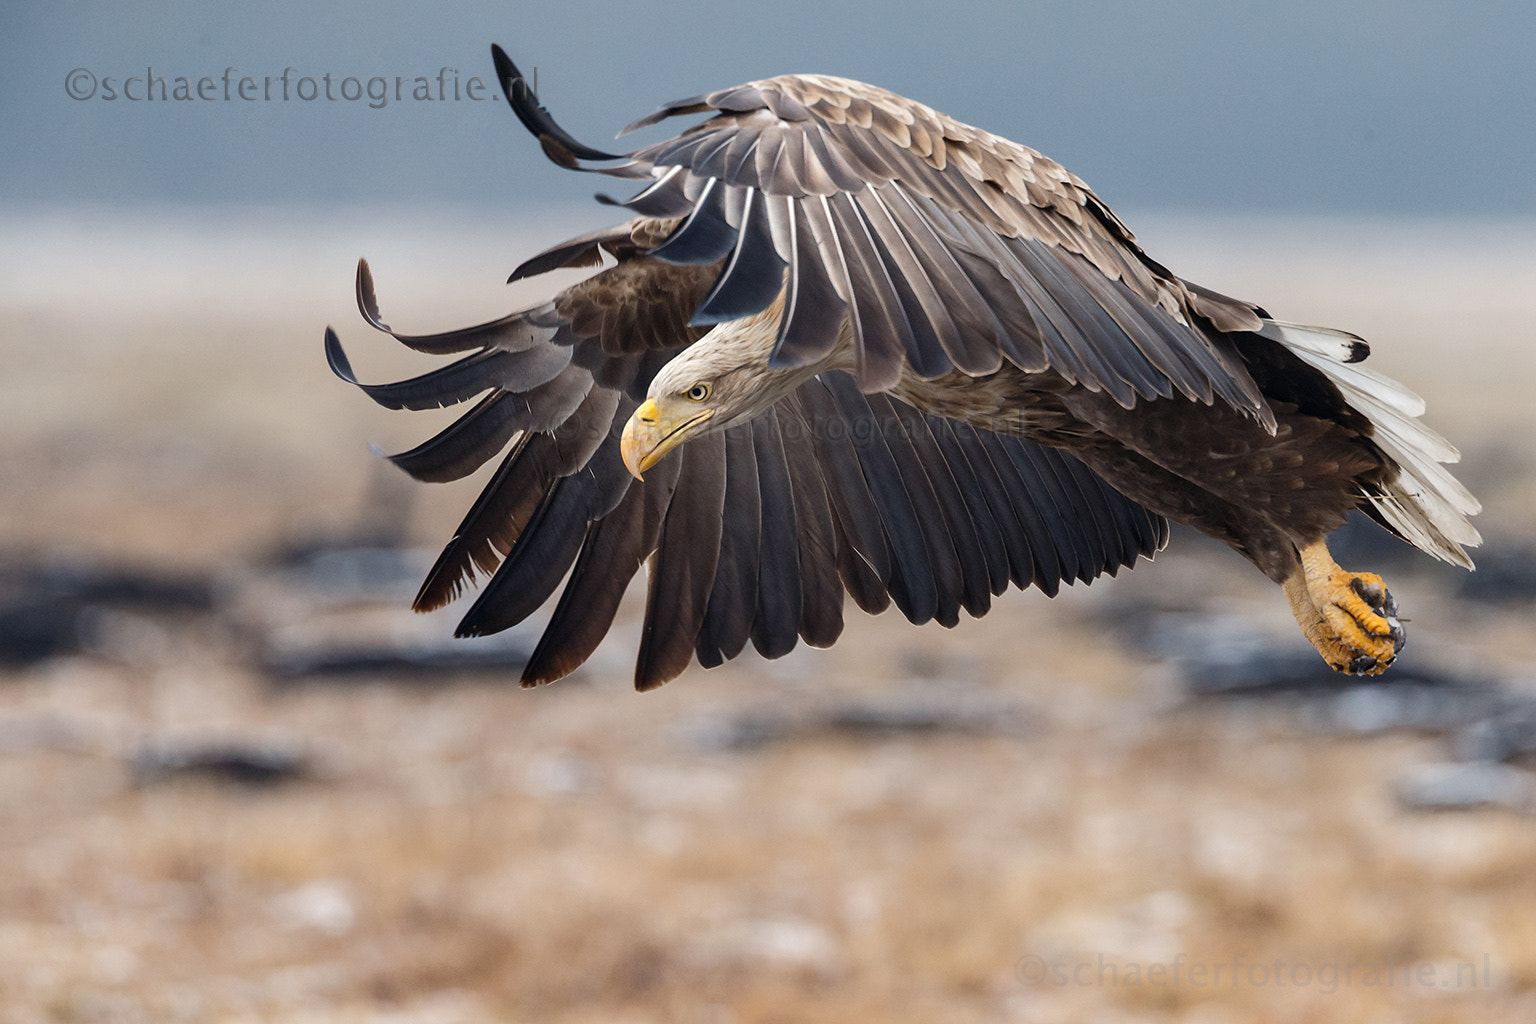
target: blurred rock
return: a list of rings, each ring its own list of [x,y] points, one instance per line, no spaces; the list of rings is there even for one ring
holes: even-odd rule
[[[312,679],[421,681],[471,673],[488,673],[516,677],[531,654],[533,639],[524,631],[511,631],[491,637],[460,639],[450,636],[451,618],[417,616],[410,610],[412,599],[436,557],[432,551],[379,544],[318,541],[288,548],[272,568],[248,573],[240,582],[237,608],[245,630],[252,638],[259,668],[276,682],[295,682]]]
[[[1202,687],[1200,679],[1209,673],[1213,688],[1223,689],[1263,685],[1276,678],[1299,682],[1320,678],[1315,669],[1329,670],[1305,650],[1278,647],[1273,639],[1257,629],[1249,618],[1237,614],[1214,613],[1200,608],[1164,607],[1153,603],[1112,599],[1096,617],[1101,624],[1131,650],[1177,661],[1196,677],[1191,686]]]
[[[197,778],[255,788],[262,788],[313,777],[308,760],[298,752],[286,748],[228,743],[183,747],[154,746],[143,749],[132,760],[132,773],[135,784],[141,786],[188,778]]]
[[[1338,693],[1324,697],[1320,695],[1307,703],[1303,710],[1304,719],[1326,731],[1350,733],[1361,735],[1406,729],[1438,733],[1453,730],[1486,713],[1500,699],[1493,689],[1454,684],[1444,680],[1433,679],[1427,682],[1420,677],[1409,676],[1399,682],[1376,682],[1351,686]]]
[[[833,735],[876,738],[900,735],[1022,735],[1031,731],[1035,718],[1023,704],[974,695],[958,695],[951,693],[933,696],[875,698],[797,712],[762,711],[709,719],[696,723],[691,731],[694,744],[709,749],[749,750],[768,744]]]
[[[329,605],[371,601],[409,604],[436,557],[431,551],[374,544],[350,544],[335,546],[318,543],[287,550],[276,564],[272,582],[305,595],[312,601]]]
[[[1415,810],[1441,811],[1496,807],[1527,813],[1532,809],[1533,779],[1527,772],[1505,765],[1476,762],[1418,765],[1406,772],[1398,781],[1398,799],[1404,807]]]
[[[52,658],[77,652],[81,646],[80,607],[77,603],[46,599],[30,602],[20,602],[0,607],[0,666],[21,667]]]
[[[122,567],[99,567],[79,562],[9,560],[0,566],[0,666],[22,667],[51,658],[78,653],[92,646],[93,622],[100,622],[99,609],[128,610],[144,614],[206,612],[215,607],[215,587],[210,579],[184,574],[167,574]]]
[[[1495,710],[1465,725],[1454,738],[1454,747],[1458,757],[1467,761],[1501,762],[1536,755],[1536,701],[1519,699],[1506,702]]]
[[[1504,700],[1497,685],[1478,680],[1466,680],[1419,667],[1395,668],[1385,676],[1348,676],[1333,671],[1309,649],[1294,651],[1288,648],[1282,651],[1258,650],[1244,659],[1193,661],[1185,659],[1182,665],[1187,690],[1195,699],[1264,700],[1290,707],[1304,725],[1322,732],[1364,735],[1399,730],[1412,730],[1437,733],[1453,731],[1491,713]]]
[[[76,724],[56,715],[50,714],[38,717],[0,720],[0,755],[18,755],[38,751],[63,751],[75,753],[88,753],[96,749],[91,736]]]
[[[366,645],[340,640],[333,645],[286,648],[280,645],[270,646],[260,657],[261,668],[277,682],[296,682],[306,679],[359,680],[383,677],[412,680],[476,673],[488,673],[517,678],[532,651],[522,639],[485,638],[411,641],[403,640]]]
[[[151,612],[207,611],[215,606],[215,588],[212,579],[187,573],[165,573],[147,568],[97,566],[87,562],[50,560],[9,566],[4,571],[8,591],[18,591],[41,600],[69,600],[88,605],[98,605]]]
[[[1256,641],[1245,651],[1211,649],[1197,652],[1186,647],[1181,655],[1176,654],[1188,691],[1195,696],[1252,695],[1309,692],[1335,692],[1360,684],[1362,677],[1345,676],[1331,669],[1311,648],[1294,645],[1270,645]]]

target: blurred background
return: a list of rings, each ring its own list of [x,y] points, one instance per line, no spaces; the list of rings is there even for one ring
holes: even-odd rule
[[[1533,8],[1512,2],[1298,2],[1259,10],[1207,0],[874,5],[514,2],[416,6],[8,4],[0,20],[0,801],[0,1021],[1022,1021],[1527,1021],[1536,1016],[1536,618],[1536,415],[1527,396],[1536,375],[1536,136]],[[1339,561],[1383,573],[1413,623],[1400,665],[1364,686],[1326,676],[1274,589],[1239,558],[1182,532],[1153,563],[1057,597],[1015,592],[953,631],[854,617],[835,649],[693,671],[651,695],[630,690],[638,601],[581,674],[533,693],[513,684],[538,627],[472,643],[450,641],[455,611],[412,617],[410,594],[483,480],[413,485],[367,450],[409,448],[443,419],[384,412],[325,370],[320,334],[336,326],[364,380],[392,379],[428,365],[366,333],[351,298],[356,258],[370,258],[386,319],[401,330],[438,331],[501,315],[546,289],[501,284],[527,254],[612,219],[588,199],[601,182],[555,169],[502,107],[487,52],[493,40],[539,77],[541,97],[576,136],[594,143],[665,100],[776,73],[813,70],[869,80],[1047,152],[1091,182],[1163,264],[1204,285],[1260,302],[1281,318],[1356,331],[1373,342],[1372,365],[1420,390],[1485,506],[1478,574],[1452,572],[1365,528],[1338,537]]]

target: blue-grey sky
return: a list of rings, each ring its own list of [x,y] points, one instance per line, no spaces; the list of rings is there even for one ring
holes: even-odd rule
[[[620,126],[665,100],[787,71],[821,71],[872,81],[1044,151],[1069,165],[1115,206],[1190,210],[1444,214],[1536,213],[1536,6],[1522,0],[1293,0],[1259,5],[1219,0],[948,0],[942,4],[705,0],[501,0],[440,6],[393,0],[321,7],[294,1],[237,5],[11,2],[0,15],[0,201],[537,204],[578,200],[603,184],[549,166],[500,101],[395,99],[395,78],[404,78],[402,95],[453,67],[462,91],[477,74],[496,93],[487,46],[499,41],[525,69],[539,66],[542,99],[576,136],[602,146]],[[322,91],[327,72],[338,97],[346,78],[386,80],[388,99],[298,99],[300,77]],[[252,95],[290,66],[290,100],[241,100],[240,78],[252,78]],[[121,87],[149,70],[165,80],[167,99],[126,100]],[[211,79],[212,100],[175,101],[176,77]],[[69,99],[65,79],[78,68],[73,85],[93,98]],[[104,100],[109,77],[119,99]],[[222,99],[229,67],[232,99]]]

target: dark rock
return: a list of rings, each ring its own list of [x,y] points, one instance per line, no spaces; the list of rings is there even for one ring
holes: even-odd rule
[[[1206,651],[1197,656],[1187,650],[1181,655],[1174,655],[1182,668],[1187,689],[1196,696],[1249,695],[1265,693],[1336,692],[1358,684],[1363,677],[1348,676],[1334,671],[1309,647],[1256,644],[1246,651]]]
[[[329,604],[375,601],[409,603],[432,563],[433,553],[415,549],[370,545],[332,547],[320,545],[295,554],[281,564],[275,578],[277,583]]]
[[[296,752],[282,748],[228,744],[212,744],[187,748],[149,747],[139,752],[132,760],[132,772],[135,783],[140,786],[187,778],[197,778],[254,788],[263,788],[313,777],[307,759]]]
[[[1318,695],[1303,702],[1302,715],[1310,723],[1327,731],[1357,734],[1369,734],[1400,730],[1440,733],[1456,730],[1484,714],[1500,699],[1496,690],[1480,686],[1453,684],[1440,680],[1427,682],[1410,677],[1398,682],[1378,682],[1353,686],[1331,695]]]
[[[1457,756],[1464,760],[1496,762],[1536,756],[1536,702],[1529,699],[1506,699],[1502,705],[1468,723],[1457,732],[1453,742]]]
[[[261,659],[261,667],[277,682],[294,682],[308,678],[347,679],[360,680],[382,677],[403,678],[420,681],[454,675],[491,673],[516,677],[525,666],[531,651],[524,643],[486,638],[482,640],[461,639],[413,644],[348,645],[288,650],[268,650]]]
[[[51,658],[76,653],[81,646],[82,632],[80,625],[81,608],[77,603],[50,599],[42,599],[28,603],[18,603],[0,608],[0,666],[19,668]]]
[[[947,698],[889,698],[847,702],[799,712],[758,711],[703,721],[691,729],[695,744],[712,749],[748,750],[774,743],[833,736],[864,738],[936,735],[1022,735],[1032,730],[1033,716],[1018,702],[951,696]]]
[[[127,568],[102,568],[83,563],[12,561],[0,568],[0,666],[21,667],[54,657],[80,653],[89,639],[88,619],[94,609],[107,608],[149,613],[202,613],[215,608],[217,591],[211,579],[184,574],[179,575]]]

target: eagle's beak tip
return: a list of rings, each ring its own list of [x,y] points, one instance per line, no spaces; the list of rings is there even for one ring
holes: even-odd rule
[[[644,435],[643,421],[633,415],[626,425],[621,438],[620,449],[622,459],[627,470],[635,479],[643,481],[643,470],[647,468],[646,461],[650,448]],[[648,401],[647,405],[654,411],[654,404]],[[646,407],[642,405],[641,412],[645,411]]]
[[[638,408],[625,425],[620,444],[621,456],[628,471],[638,480],[643,480],[642,473],[657,463],[660,459],[687,439],[697,425],[713,417],[714,410],[705,410],[691,417],[679,420],[663,414],[655,401],[649,399]]]
[[[630,438],[626,437],[621,444],[621,457],[627,471],[637,480],[643,481],[643,471],[641,467],[642,455],[637,446],[632,443]]]

